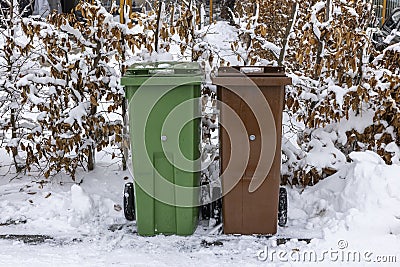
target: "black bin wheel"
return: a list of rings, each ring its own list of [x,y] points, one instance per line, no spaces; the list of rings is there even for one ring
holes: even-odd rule
[[[222,223],[222,207],[221,190],[219,187],[215,187],[214,189],[213,187],[213,199],[216,199],[211,203],[212,205],[212,215],[215,220],[216,220],[215,225],[218,225]]]
[[[279,197],[278,216],[278,225],[281,227],[285,226],[287,222],[287,192],[286,188],[281,187],[279,193]]]
[[[209,182],[207,181],[202,183],[203,188],[203,196],[207,199],[213,199],[215,200],[210,203],[202,204],[201,209],[201,218],[202,220],[206,220],[215,219],[215,225],[218,225],[222,223],[222,210],[221,189],[218,187],[210,188]]]
[[[124,195],[123,199],[124,211],[125,218],[130,221],[136,220],[135,219],[135,207],[134,194],[134,190],[133,183],[131,182],[127,183],[126,182],[124,189]]]
[[[200,209],[201,213],[201,219],[204,220],[209,220],[211,216],[211,203],[205,203],[207,204],[203,204]],[[202,183],[201,181],[202,191],[202,200],[203,202],[211,198],[210,191],[209,181],[204,181]]]

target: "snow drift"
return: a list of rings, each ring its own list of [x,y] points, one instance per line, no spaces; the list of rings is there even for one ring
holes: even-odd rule
[[[302,193],[292,190],[290,191],[289,216],[292,225],[305,224],[307,229],[324,229],[330,232],[342,231],[357,232],[368,235],[372,232],[377,235],[400,234],[400,176],[400,165],[386,165],[379,155],[370,151],[364,152],[352,152],[349,156],[353,162],[347,164],[334,175],[321,181],[317,185],[305,189]]]

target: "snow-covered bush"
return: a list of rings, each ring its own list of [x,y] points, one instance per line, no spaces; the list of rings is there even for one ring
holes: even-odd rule
[[[290,71],[298,75],[299,79],[294,85],[293,90],[288,90],[287,97],[288,112],[307,127],[301,136],[302,149],[309,153],[314,150],[313,142],[315,129],[339,122],[343,118],[348,119],[350,110],[361,114],[363,100],[357,92],[366,85],[365,70],[369,62],[370,44],[369,37],[366,32],[372,18],[372,4],[368,1],[347,2],[343,1],[309,1],[299,3],[295,23],[290,38],[288,52],[283,62]],[[299,165],[297,169],[285,174],[294,178],[293,182],[305,185],[314,184],[321,178],[335,171],[337,167],[328,167],[329,163],[324,166],[314,166],[312,161],[305,159],[305,166]],[[348,153],[348,144],[343,144],[336,140],[331,140],[332,144],[343,152]],[[336,159],[341,157],[337,152],[329,151]],[[327,162],[331,161],[327,157]]]
[[[265,64],[273,64],[281,60],[279,55],[285,51],[280,47],[286,47],[286,41],[288,33],[292,26],[294,16],[297,11],[297,2],[288,0],[290,1],[236,1],[234,16],[234,21],[239,27],[239,40],[232,43],[232,49],[237,55],[238,61],[242,61],[244,65]]]
[[[73,14],[51,14],[48,19],[48,23],[38,22],[29,22],[24,25],[24,32],[34,32],[39,42],[45,48],[41,52],[42,63],[48,70],[46,74],[47,84],[43,90],[42,99],[34,105],[40,112],[37,120],[42,130],[42,136],[31,136],[31,141],[37,143],[40,153],[33,153],[31,157],[40,157],[39,161],[45,159],[45,177],[65,169],[74,179],[76,168],[80,166],[90,170],[94,168],[95,150],[99,151],[108,146],[112,146],[122,149],[123,133],[123,120],[121,111],[124,101],[124,90],[119,84],[119,78],[126,65],[126,61],[132,57],[132,49],[141,46],[143,40],[140,32],[135,31],[133,24],[121,24],[101,6],[82,3],[77,6],[82,15],[79,19]],[[27,103],[27,97],[23,94],[23,103]],[[34,78],[30,83],[39,84]],[[25,87],[32,88],[27,83]],[[57,83],[52,81],[63,81]]]
[[[41,130],[37,126],[36,122],[25,112],[26,107],[21,104],[21,97],[24,93],[22,89],[23,85],[22,82],[26,77],[33,76],[41,72],[39,66],[36,61],[38,57],[35,50],[36,49],[29,35],[22,32],[21,28],[22,14],[25,10],[19,8],[18,1],[1,1],[0,22],[0,104],[0,148],[6,148],[13,158],[14,166],[17,172],[23,171],[26,166],[25,162],[26,158],[25,154],[21,153],[20,146],[24,147],[24,142],[30,136]],[[33,89],[25,94],[29,101],[41,101],[35,98],[35,93],[37,89]],[[30,111],[35,113],[35,110]]]
[[[4,37],[18,35],[18,39],[2,42],[2,77],[4,82],[0,97],[5,100],[2,104],[4,116],[0,119],[3,140],[15,159],[17,168],[26,167],[28,171],[38,171],[46,177],[61,171],[69,173],[74,180],[76,168],[81,167],[89,170],[94,168],[95,153],[108,146],[117,148],[111,157],[118,156],[127,144],[123,141],[124,129],[124,115],[127,108],[123,89],[119,84],[119,79],[129,65],[138,60],[162,60],[169,57],[168,52],[172,44],[181,48],[181,58],[213,62],[212,53],[202,53],[207,49],[207,45],[199,41],[205,36],[204,23],[204,8],[193,1],[179,3],[172,1],[168,7],[163,4],[147,14],[125,12],[124,24],[120,23],[98,3],[92,4],[82,2],[76,8],[77,14],[50,14],[46,21],[15,18],[16,35],[9,27],[4,29]],[[22,115],[31,115],[29,130],[21,132],[18,123],[22,121]],[[24,159],[19,159],[18,148],[23,151]],[[216,119],[205,118],[207,126]],[[27,54],[35,45],[34,53]],[[209,92],[215,99],[215,93]],[[10,140],[4,138],[11,135]],[[172,12],[166,12],[167,7]]]
[[[82,15],[78,18],[73,14],[50,14],[47,23],[13,16],[13,27],[3,27],[0,45],[1,100],[0,138],[13,156],[17,170],[36,165],[46,177],[62,170],[74,175],[78,165],[91,170],[94,166],[95,151],[111,145],[116,148],[114,156],[119,156],[123,146],[123,122],[126,105],[119,79],[129,65],[136,61],[173,59],[171,53],[179,60],[199,61],[206,71],[206,82],[203,88],[203,159],[218,160],[217,148],[210,132],[217,128],[216,95],[208,75],[219,66],[240,63],[250,65],[256,64],[283,65],[293,79],[293,86],[287,86],[285,129],[297,137],[283,140],[283,182],[305,185],[315,184],[318,180],[334,173],[349,159],[346,155],[355,150],[374,150],[390,164],[400,161],[398,104],[399,72],[399,45],[390,46],[380,54],[371,45],[368,28],[373,18],[373,7],[370,1],[348,1],[338,0],[316,1],[237,1],[231,16],[236,28],[238,38],[232,42],[231,52],[238,57],[236,61],[212,41],[210,26],[206,25],[204,5],[197,1],[156,1],[152,10],[145,14],[126,12],[123,25],[98,4],[81,3],[77,8]],[[27,108],[34,118],[27,116]]]
[[[393,109],[397,110],[397,102],[388,96],[392,95],[398,87],[398,77],[387,68],[398,68],[400,61],[394,61],[398,55],[391,55],[387,52],[382,56],[386,59],[379,61],[381,65],[370,63],[370,58],[377,53],[371,44],[368,28],[373,18],[373,7],[370,1],[358,1],[354,2],[338,1],[315,2],[306,8],[306,12],[300,12],[295,26],[294,37],[289,41],[290,51],[284,63],[288,69],[298,75],[293,90],[288,90],[287,99],[288,112],[305,125],[305,129],[300,136],[301,149],[308,153],[298,167],[285,174],[294,178],[294,183],[299,183],[305,185],[314,184],[320,179],[338,170],[343,162],[342,153],[347,156],[351,151],[368,150],[373,150],[385,158],[387,163],[391,163],[389,154],[384,152],[386,145],[397,139],[397,128],[393,123]],[[315,145],[317,141],[322,141],[324,151],[334,156],[333,160],[326,156],[326,163],[321,166],[307,157],[315,157]],[[325,132],[338,134],[338,138],[330,139],[326,138],[322,139],[317,134],[321,126]],[[391,112],[391,118],[382,119],[381,115],[386,114],[386,111]],[[365,125],[370,117],[371,111],[374,116],[372,121]],[[339,131],[346,129],[345,135],[340,136]],[[300,11],[304,8],[304,4],[300,4]],[[337,162],[336,166],[331,166],[333,162]],[[341,121],[347,122],[345,127]]]
[[[347,155],[353,150],[375,150],[389,163],[398,161],[397,113],[398,107],[397,92],[398,88],[399,50],[396,46],[388,48],[371,63],[371,59],[378,54],[371,44],[369,28],[374,18],[372,1],[341,1],[337,0],[315,1],[289,1],[241,1],[236,4],[235,21],[239,29],[240,39],[232,43],[232,49],[243,64],[258,64],[283,65],[293,79],[293,86],[287,86],[286,108],[287,122],[286,129],[292,136],[297,135],[295,145],[286,139],[283,143],[283,182],[288,183],[306,185],[315,184],[319,180],[336,172],[346,161]]]

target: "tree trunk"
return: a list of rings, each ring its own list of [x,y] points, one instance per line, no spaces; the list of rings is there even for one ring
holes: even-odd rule
[[[127,170],[128,150],[129,148],[127,147],[129,143],[128,140],[129,140],[127,135],[128,133],[128,123],[127,111],[128,109],[127,100],[124,95],[122,102],[122,115],[123,123],[121,148],[122,150],[122,168],[124,171]],[[126,59],[125,40],[125,37],[123,33],[121,37],[122,47],[122,52],[121,59],[122,57],[121,76],[125,75],[126,69],[125,63]]]
[[[17,138],[17,131],[18,129],[16,117],[16,111],[15,109],[11,109],[11,114],[10,118],[11,126],[11,138],[13,139]],[[18,173],[22,171],[22,169],[23,169],[18,161],[18,146],[13,146],[11,149],[15,168]]]
[[[18,125],[17,124],[17,110],[15,109],[11,109],[10,119],[11,127],[11,138],[13,139],[17,138]],[[11,30],[10,31],[10,37],[13,38],[14,36],[14,22],[13,20],[15,15],[14,12],[16,7],[17,1],[15,0],[11,0],[9,8],[10,8],[10,17],[9,26]],[[16,171],[21,173],[22,169],[18,161],[18,143],[17,146],[14,146],[11,148],[12,152],[13,159]],[[13,81],[12,77],[13,65],[12,54],[8,54],[9,58],[7,58],[9,76],[8,77],[9,82]],[[14,92],[10,92],[11,95]]]
[[[220,13],[221,18],[229,21],[232,26],[234,23],[232,12],[234,11],[235,1],[236,0],[226,0],[224,1],[223,1],[221,9],[221,15]]]
[[[87,164],[88,171],[90,171],[94,170],[95,164],[95,151],[94,151],[95,149],[91,144],[88,148],[89,152],[88,157],[88,166]]]
[[[288,26],[287,24],[285,35],[283,39],[282,46],[279,57],[278,64],[281,67],[285,58],[287,45],[289,41],[289,36],[295,22],[295,19],[298,7],[298,3],[296,2],[294,2],[292,8],[291,16],[288,22]]]
[[[88,166],[87,164],[88,171],[90,171],[94,170],[95,166],[95,145],[91,144],[93,145],[88,146],[89,153],[88,156]],[[90,116],[94,116],[97,112],[97,106],[92,104],[91,105],[90,112]],[[93,140],[95,137],[96,136],[93,136]],[[89,136],[91,136],[90,134]]]
[[[324,36],[320,36],[318,43],[316,63],[314,73],[314,77],[312,77],[316,80],[318,79],[320,74],[318,71],[320,69],[318,66],[321,64],[322,64],[322,55],[323,49],[325,44],[323,40]],[[325,15],[325,21],[327,22],[329,19],[330,10],[330,6],[331,0],[327,0],[326,2]],[[322,68],[321,66],[321,70]]]
[[[77,4],[75,0],[61,0],[62,12],[65,13],[69,13],[75,8],[76,4]]]
[[[122,144],[122,151],[123,155],[122,160],[122,166],[123,170],[126,170],[127,168],[128,154],[128,143],[129,145],[127,134],[128,136],[127,126],[128,128],[127,109],[127,101],[125,97],[124,97],[122,106],[123,126]]]
[[[155,34],[155,43],[154,48],[157,53],[158,51],[159,37],[160,25],[162,6],[162,1],[160,0],[158,4],[159,5],[158,7],[157,22],[156,20],[157,26]]]

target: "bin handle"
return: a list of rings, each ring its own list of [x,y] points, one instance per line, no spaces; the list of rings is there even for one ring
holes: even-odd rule
[[[197,65],[187,64],[190,62],[152,62],[147,64],[133,64],[127,71],[127,75],[143,75],[147,76],[157,74],[168,74],[172,75],[177,74],[201,74],[201,71]]]
[[[221,67],[219,68],[219,72],[226,73],[237,73],[237,72],[233,70],[236,70],[242,73],[247,73],[251,74],[252,73],[256,74],[263,73],[267,74],[270,73],[285,73],[285,68],[283,67],[262,66],[232,66],[230,67]],[[246,71],[246,69],[252,69],[256,70],[257,69],[261,71]]]
[[[252,69],[250,68],[258,69],[262,69],[261,73],[281,72],[285,72],[285,71],[284,67],[280,67],[264,66],[234,66],[234,68],[242,72],[246,72],[245,69]]]
[[[150,69],[144,69],[130,70],[127,72],[131,75],[150,75],[148,76],[159,74],[167,74],[171,75],[178,74],[198,74],[200,73],[198,69],[187,69],[173,68],[175,69],[167,68],[154,68]]]

